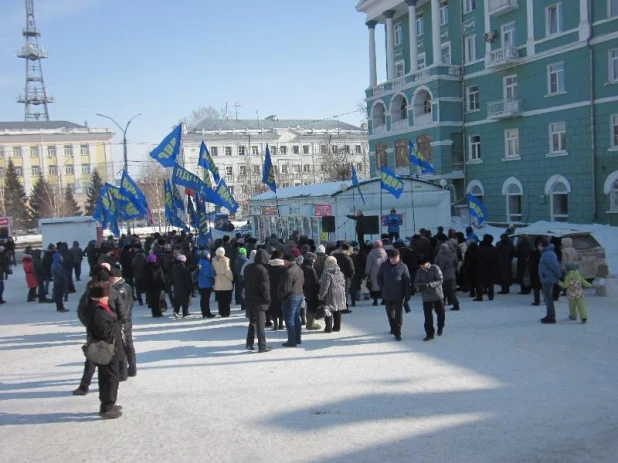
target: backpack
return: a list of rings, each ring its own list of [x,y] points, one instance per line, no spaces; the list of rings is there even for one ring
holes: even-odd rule
[[[569,300],[575,300],[580,299],[584,297],[583,287],[580,279],[570,279],[566,292],[567,292],[567,296]]]

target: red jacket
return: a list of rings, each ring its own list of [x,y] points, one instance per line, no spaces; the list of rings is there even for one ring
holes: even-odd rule
[[[23,262],[23,269],[25,274],[27,285],[29,289],[36,288],[38,287],[38,283],[35,276],[33,267],[32,258],[30,255],[25,255],[22,260]]]

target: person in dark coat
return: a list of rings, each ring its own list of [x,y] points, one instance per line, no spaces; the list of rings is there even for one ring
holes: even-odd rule
[[[75,275],[76,281],[81,281],[81,267],[83,259],[83,252],[79,245],[78,241],[74,241],[71,250],[70,248],[70,253],[73,260],[73,270]]]
[[[178,319],[180,310],[182,306],[183,314],[183,318],[190,315],[189,310],[190,301],[193,285],[191,274],[189,270],[186,266],[186,256],[183,254],[179,254],[172,268],[172,276],[174,315]]]
[[[241,305],[241,310],[245,311],[245,305],[242,296],[243,283],[242,278],[241,272],[242,268],[247,260],[247,251],[244,247],[238,248],[238,254],[233,262],[233,266],[232,271],[234,275],[234,295],[236,304]]]
[[[556,255],[559,263],[563,262],[562,261],[562,239],[559,237],[551,237],[549,242],[554,245],[554,252]],[[558,301],[561,291],[562,291],[559,285],[556,283],[553,290],[553,297],[554,301]]]
[[[512,263],[515,253],[513,244],[506,233],[501,235],[500,240],[496,246],[496,250],[498,270],[498,277],[501,289],[497,294],[509,294],[512,281]]]
[[[477,297],[473,300],[478,301],[483,301],[483,294],[486,293],[490,301],[494,299],[494,280],[497,269],[497,255],[495,247],[493,245],[493,238],[490,234],[485,234],[482,241],[477,250]]]
[[[45,290],[46,272],[42,259],[42,251],[39,249],[34,249],[33,252],[33,264],[34,272],[38,285],[38,302],[42,303],[53,302],[46,298],[47,294]]]
[[[364,243],[365,225],[365,217],[360,209],[353,215],[345,215],[350,219],[355,221],[355,229],[359,245]]]
[[[123,279],[121,269],[115,267],[110,270],[110,283],[117,292],[123,302],[123,313],[122,318],[119,318],[122,324],[123,343],[126,355],[126,359],[120,363],[119,368],[120,380],[123,381],[130,377],[136,376],[136,354],[133,341],[132,330],[133,325],[132,320],[133,298],[131,286]]]
[[[95,241],[91,240],[88,244],[85,251],[87,259],[89,266],[89,275],[92,276],[94,267],[97,265],[98,258],[98,254],[99,250],[98,249]]]
[[[115,344],[115,354],[111,362],[107,365],[98,365],[98,377],[100,408],[99,415],[104,418],[113,419],[122,416],[121,407],[116,405],[119,383],[119,364],[125,357],[122,340],[121,325],[117,316],[108,305],[110,288],[108,283],[96,282],[90,288],[90,295],[92,307],[92,315],[88,324],[89,341],[102,341]]]
[[[67,288],[67,278],[65,269],[62,263],[63,258],[60,253],[53,253],[52,273],[52,277],[54,285],[53,289],[54,301],[56,304],[56,310],[61,313],[69,312],[64,306],[63,301]]]
[[[410,310],[409,305],[411,281],[407,266],[401,261],[398,249],[391,249],[387,251],[388,260],[382,263],[378,271],[377,278],[378,283],[385,302],[387,316],[390,327],[390,331],[398,342],[402,340],[401,333],[403,322],[403,309],[405,304],[407,312]]]
[[[42,256],[42,260],[45,271],[45,293],[49,295],[49,287],[52,280],[52,275],[51,268],[53,261],[53,256],[56,251],[54,245],[50,243]]]
[[[278,297],[277,292],[277,288],[280,280],[286,269],[282,256],[282,251],[276,250],[272,253],[268,268],[271,293],[271,300],[268,312],[268,316],[271,321],[269,325],[268,321],[265,326],[274,326],[273,330],[284,329],[282,310],[281,305],[281,301]]]
[[[360,299],[360,293],[362,289],[362,281],[365,273],[366,255],[362,252],[358,246],[353,246],[352,252],[350,256],[354,266],[354,275],[350,286],[351,304],[352,308],[356,306],[356,301]]]
[[[464,255],[464,261],[463,266],[466,277],[466,281],[469,287],[469,297],[476,297],[476,293],[478,284],[478,247],[479,247],[476,240],[469,241],[467,249]]]
[[[533,293],[533,301],[532,305],[536,306],[540,306],[540,295],[542,286],[539,274],[539,269],[541,254],[543,248],[542,245],[545,241],[543,237],[537,237],[535,240],[535,244],[534,248],[530,254],[528,262],[528,266],[530,277],[531,288]]]
[[[60,242],[58,245],[58,251],[62,256],[62,264],[64,268],[66,276],[67,284],[67,289],[64,294],[64,301],[67,302],[68,300],[68,294],[72,294],[76,292],[72,276],[74,267],[73,260],[69,251],[68,244],[64,242]]]
[[[147,263],[146,256],[140,244],[136,248],[136,252],[131,264],[133,275],[135,288],[135,292],[136,298],[141,307],[143,303],[143,295],[145,291],[144,282],[144,270]]]
[[[340,249],[337,249],[331,253],[331,256],[335,257],[337,261],[337,264],[345,279],[346,308],[342,313],[351,313],[348,304],[348,296],[355,273],[354,263],[351,257],[351,248],[348,242],[341,243]]]
[[[415,250],[406,246],[404,240],[397,240],[394,244],[394,248],[398,250],[400,254],[400,260],[407,266],[410,277],[412,283],[414,279],[415,275],[418,268],[417,259],[417,254]],[[415,289],[411,283],[411,295],[415,295]]]
[[[285,271],[282,275],[277,286],[277,295],[281,303],[282,311],[286,326],[288,340],[281,345],[284,347],[295,347],[301,343],[301,335],[302,331],[301,318],[301,305],[303,301],[303,288],[304,276],[303,272],[296,263],[296,257],[292,254],[284,254]]]
[[[443,276],[443,290],[445,305],[447,303],[453,306],[451,310],[460,310],[460,304],[455,293],[457,266],[458,268],[458,258],[451,248],[448,243],[445,242],[439,245],[438,253],[435,259],[435,265],[439,267]]]
[[[270,305],[271,300],[270,283],[268,269],[269,257],[268,253],[263,249],[259,249],[255,256],[254,262],[247,265],[243,273],[244,299],[249,315],[250,321],[247,334],[246,344],[246,348],[250,350],[254,350],[254,344],[256,333],[258,341],[258,353],[270,352],[272,348],[266,344],[265,328],[266,312]]]
[[[132,264],[135,253],[132,244],[126,244],[123,248],[120,254],[120,263],[122,271],[122,276],[126,283],[132,288],[134,287],[134,278]]]
[[[525,275],[527,274],[527,280],[531,279],[530,272],[527,273],[529,259],[532,252],[533,251],[530,237],[526,235],[520,235],[515,251],[514,255],[517,260],[517,279],[520,284],[520,290],[519,294],[530,294],[531,289],[530,285],[525,283]]]
[[[304,296],[307,307],[307,322],[306,326],[307,330],[317,330],[321,329],[320,325],[315,322],[316,313],[319,306],[319,301],[318,297],[319,289],[319,280],[316,272],[313,266],[316,258],[315,253],[307,252],[301,267],[304,276],[303,291]]]
[[[144,285],[146,296],[146,302],[151,311],[154,318],[162,317],[161,299],[165,289],[165,282],[163,273],[161,268],[157,261],[157,256],[154,254],[149,254],[147,258],[147,263],[144,268]]]

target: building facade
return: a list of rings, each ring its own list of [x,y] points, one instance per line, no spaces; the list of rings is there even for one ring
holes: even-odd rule
[[[201,142],[206,142],[215,163],[241,208],[237,215],[248,215],[248,198],[265,191],[266,187],[262,184],[262,168],[267,144],[270,152],[278,188],[313,184],[349,178],[350,164],[354,164],[360,179],[369,176],[368,140],[367,130],[340,121],[280,120],[275,116],[260,120],[237,120],[215,119],[206,120],[183,136],[184,167],[199,175],[204,172],[197,165]]]
[[[480,198],[487,207],[490,221],[499,223],[530,222],[541,220],[618,224],[618,0],[362,0],[356,9],[365,13],[369,32],[370,87],[365,91],[369,120],[370,167],[372,175],[384,164],[402,173],[417,172],[409,163],[408,140],[413,140],[421,154],[434,165],[437,174],[426,177],[433,181],[444,179],[454,187],[454,204],[465,208],[463,199],[468,192]],[[376,28],[383,25],[386,36],[386,81],[378,84],[375,45]]]
[[[3,194],[4,181],[8,159],[12,160],[18,176],[24,186],[27,196],[31,192],[33,184],[38,177],[44,177],[62,195],[67,187],[71,187],[79,204],[83,205],[86,198],[86,190],[91,178],[92,171],[96,168],[104,181],[113,179],[112,148],[112,138],[114,134],[109,129],[91,128],[65,121],[28,121],[24,122],[0,122],[0,190]]]

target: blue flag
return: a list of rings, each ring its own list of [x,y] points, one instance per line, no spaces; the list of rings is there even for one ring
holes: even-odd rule
[[[174,182],[174,178],[172,178],[171,188],[173,204],[175,208],[181,211],[184,211],[184,203],[183,199]]]
[[[157,161],[164,167],[172,167],[176,162],[180,149],[182,126],[179,124],[154,150],[150,152],[150,156]]]
[[[141,190],[134,181],[129,175],[128,172],[123,170],[121,181],[120,191],[122,195],[128,198],[134,205],[142,215],[147,215],[149,210],[147,202],[145,196]]]
[[[274,170],[268,145],[267,144],[266,148],[262,176],[262,183],[266,185],[276,194],[276,183],[275,179]]]
[[[186,232],[190,232],[190,230],[185,223],[176,213],[172,213],[170,217],[169,218],[170,225],[179,228],[184,231]]]
[[[222,178],[215,191],[217,195],[221,198],[222,202],[222,206],[226,207],[231,213],[235,213],[238,209],[239,205],[238,204],[231,193],[228,187]]]
[[[350,164],[351,168],[351,173],[352,185],[357,188],[361,198],[362,201],[364,205],[365,204],[365,200],[361,190],[360,189],[359,183],[356,170],[353,164]]]
[[[187,200],[187,204],[188,214],[190,219],[190,223],[192,227],[197,228],[198,226],[199,221],[199,217],[192,200],[190,196],[188,196]]]
[[[209,187],[196,175],[179,165],[175,165],[172,177],[172,183],[179,185],[184,186],[193,190],[196,192],[196,197],[199,197],[203,201],[220,205],[221,201],[217,194]],[[172,191],[172,198],[173,196],[173,189]]]
[[[467,198],[469,209],[470,214],[477,219],[479,226],[486,219],[488,215],[487,210],[483,203],[470,193],[468,193]]]
[[[397,198],[400,197],[404,190],[404,185],[400,178],[391,170],[384,165],[381,169],[381,188],[387,191]]]
[[[171,184],[168,180],[164,180],[164,198],[165,212],[165,216],[169,219],[174,210],[172,190]]]
[[[218,169],[214,162],[205,142],[203,140],[200,147],[200,151],[198,161],[198,165],[212,172],[214,179],[215,183],[219,183],[220,177]]]
[[[435,173],[435,169],[429,162],[425,160],[423,155],[418,150],[418,146],[415,146],[413,142],[409,139],[409,157],[411,164],[421,168],[422,174],[430,174]]]

